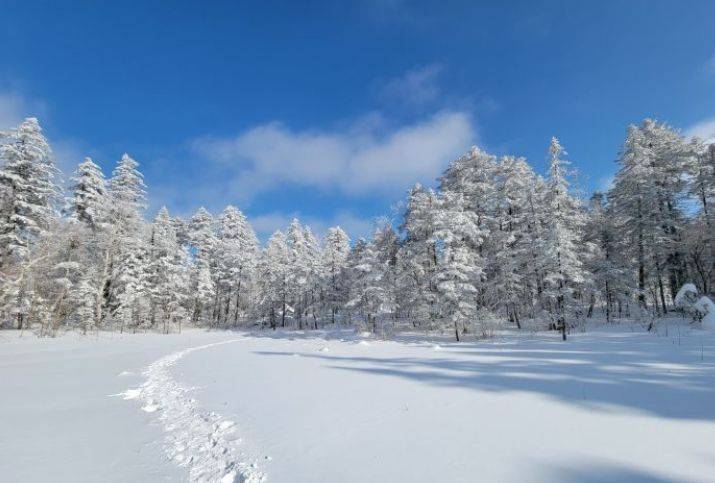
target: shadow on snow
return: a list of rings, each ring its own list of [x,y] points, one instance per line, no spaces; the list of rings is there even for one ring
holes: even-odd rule
[[[456,387],[484,391],[523,391],[541,394],[567,403],[600,411],[610,411],[616,406],[668,418],[715,421],[715,363],[715,345],[710,335],[705,339],[694,336],[676,340],[634,333],[576,335],[566,343],[552,339],[537,338],[528,341],[496,342],[477,342],[442,345],[442,352],[427,352],[424,357],[344,356],[321,353],[301,353],[302,356],[326,361],[331,368],[406,379],[444,387]],[[279,352],[263,351],[255,353],[267,356],[293,356],[295,352]],[[634,481],[661,481],[649,479]]]

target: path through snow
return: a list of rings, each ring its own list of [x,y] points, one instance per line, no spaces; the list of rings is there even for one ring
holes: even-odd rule
[[[192,388],[181,386],[171,375],[170,368],[185,356],[193,352],[241,341],[246,339],[233,339],[194,347],[169,354],[152,363],[144,372],[146,379],[140,390],[130,389],[123,393],[125,399],[136,399],[140,397],[143,402],[142,410],[151,413],[157,412],[166,433],[166,450],[169,457],[180,465],[188,467],[190,482],[259,483],[265,481],[265,476],[258,469],[256,463],[249,463],[246,456],[237,448],[241,441],[235,434],[235,424],[214,412],[200,410],[195,399],[191,397]]]

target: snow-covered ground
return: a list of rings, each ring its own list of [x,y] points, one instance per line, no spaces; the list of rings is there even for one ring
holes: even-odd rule
[[[71,334],[55,339],[39,339],[27,333],[21,340],[17,331],[0,331],[0,482],[135,482],[186,481],[186,471],[165,458],[164,434],[154,415],[140,410],[133,402],[116,395],[132,387],[137,387],[146,379],[141,373],[156,359],[185,348],[227,339],[227,334],[193,331],[178,335],[140,334],[134,335],[102,334],[98,337]]]
[[[715,481],[715,334],[671,326],[657,337],[634,327],[616,327],[572,335],[565,344],[554,334],[506,335],[489,342],[426,341],[404,336],[392,341],[362,339],[349,334],[190,332],[179,335],[102,336],[98,339],[67,336],[56,340],[18,339],[15,333],[0,333],[0,473],[3,481],[203,481],[333,482],[537,481],[636,482]]]

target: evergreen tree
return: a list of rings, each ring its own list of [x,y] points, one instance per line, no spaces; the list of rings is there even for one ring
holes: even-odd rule
[[[94,230],[107,223],[110,204],[105,178],[100,167],[93,162],[88,156],[83,162],[79,164],[72,179],[73,183],[71,187],[73,195],[71,206],[71,212],[73,219],[85,224],[90,228]]]
[[[5,266],[13,262],[27,259],[31,243],[47,232],[56,217],[55,203],[61,192],[56,182],[59,172],[53,163],[51,150],[37,119],[32,117],[24,120],[17,128],[2,135],[5,139],[0,146],[0,156],[2,163],[0,170],[0,265]]]
[[[266,247],[261,256],[258,269],[258,277],[260,300],[264,314],[268,317],[271,328],[275,329],[277,324],[277,315],[281,316],[281,325],[285,327],[285,319],[288,297],[288,278],[290,255],[285,236],[282,231],[276,231],[269,239]]]
[[[219,227],[218,236],[216,242],[216,264],[217,278],[222,286],[222,295],[223,319],[226,323],[231,315],[234,323],[238,323],[239,315],[246,312],[248,305],[247,295],[251,287],[258,254],[258,241],[253,230],[243,214],[233,206],[228,206],[220,216],[218,221]],[[230,313],[232,299],[234,303],[232,313]]]
[[[348,235],[339,227],[333,227],[328,229],[325,239],[325,244],[322,256],[323,270],[323,289],[326,307],[329,312],[332,324],[335,323],[336,316],[340,308],[347,300],[346,288],[344,282],[343,271],[345,267],[347,258],[350,252],[350,241]]]
[[[682,227],[683,216],[680,204],[685,187],[684,170],[687,157],[686,147],[681,137],[669,126],[647,119],[639,126],[630,126],[619,161],[621,166],[616,176],[614,186],[609,195],[619,220],[618,230],[630,241],[627,245],[634,270],[637,274],[637,296],[642,307],[646,308],[646,297],[650,294],[656,311],[665,313],[667,309],[666,292],[666,282],[669,278],[671,297],[683,282],[683,255],[679,249]]]
[[[479,218],[470,208],[461,192],[447,191],[440,195],[436,223],[437,229],[435,233],[439,248],[436,283],[443,320],[453,328],[456,340],[460,341],[463,333],[476,320],[479,308],[477,303],[478,291],[481,285],[484,270],[483,263],[477,247],[481,246],[485,232],[479,226]]]
[[[143,179],[143,175],[138,170],[139,163],[125,153],[112,173],[112,177],[109,182],[109,188],[112,198],[112,210],[111,215],[113,224],[120,227],[120,236],[135,236],[139,230],[143,221],[142,214],[146,207],[146,186]]]
[[[567,315],[576,311],[578,304],[577,297],[579,290],[586,280],[586,275],[580,255],[583,248],[579,244],[584,223],[584,216],[577,199],[570,195],[566,167],[569,163],[562,158],[565,152],[556,138],[552,138],[549,149],[550,163],[548,186],[545,202],[547,217],[539,265],[544,274],[545,287],[544,292],[549,301],[555,327],[560,330],[565,341],[568,326]]]

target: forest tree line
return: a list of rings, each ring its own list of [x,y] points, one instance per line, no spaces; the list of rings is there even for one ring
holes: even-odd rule
[[[434,190],[417,184],[409,192],[397,221],[378,223],[371,238],[352,241],[339,226],[328,229],[322,240],[296,219],[283,231],[276,231],[263,247],[245,216],[231,204],[215,216],[202,208],[188,219],[173,217],[163,207],[150,222],[145,219],[146,189],[138,163],[125,153],[108,178],[89,157],[79,164],[64,190],[49,145],[36,118],[29,118],[13,129],[0,133],[0,327],[31,329],[50,336],[63,329],[136,331],[140,330],[175,331],[186,325],[221,328],[251,326],[315,329],[337,324],[386,335],[396,328],[449,331],[459,340],[465,333],[485,337],[498,327],[559,329],[565,337],[569,328],[595,316],[607,321],[624,317],[652,320],[673,310],[674,295],[685,282],[693,282],[705,295],[715,290],[715,146],[685,137],[669,125],[648,119],[629,127],[617,160],[619,169],[609,190],[584,200],[573,191],[567,153],[555,137],[548,146],[549,170],[546,176],[537,175],[523,157],[491,155],[475,147],[449,164]]]

